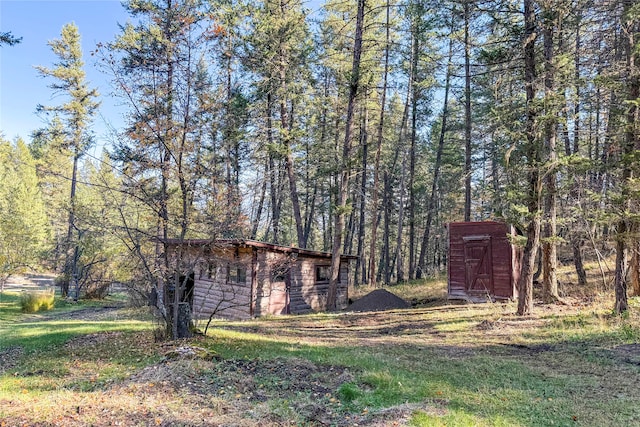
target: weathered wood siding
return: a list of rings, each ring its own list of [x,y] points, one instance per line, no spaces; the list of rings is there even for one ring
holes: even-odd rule
[[[452,299],[473,299],[478,298],[507,299],[516,298],[515,286],[519,271],[518,259],[515,250],[508,237],[510,233],[509,227],[505,223],[486,221],[488,222],[449,223],[449,265],[448,296]],[[490,265],[484,265],[492,275],[491,286],[482,294],[470,289],[468,266],[468,261],[465,254],[465,242],[489,238],[490,246],[487,252],[490,257]]]
[[[193,313],[195,318],[206,319],[210,316],[238,319],[245,319],[255,316],[287,314],[299,314],[326,310],[329,281],[316,281],[316,267],[321,266],[330,266],[330,258],[309,256],[267,250],[262,248],[243,247],[233,251],[221,250],[204,257],[202,261],[197,263],[195,277]],[[349,262],[344,260],[341,265],[340,279],[337,295],[337,306],[340,310],[348,305]],[[242,267],[246,270],[246,283],[229,281],[228,266],[232,268]],[[215,264],[215,273],[209,271],[211,264]]]
[[[196,319],[208,319],[212,314],[216,317],[220,317],[236,319],[246,319],[251,317],[250,310],[252,298],[251,287],[251,275],[252,255],[251,251],[240,250],[236,253],[225,250],[216,253],[199,262],[195,276],[193,314]],[[229,270],[239,268],[245,269],[246,274],[244,283],[230,280]],[[214,270],[209,278],[209,265],[215,265]]]
[[[330,259],[326,258],[300,257],[291,275],[291,313],[295,313],[300,314],[315,311],[323,311],[327,309],[327,298],[329,286],[329,280],[318,281],[316,275],[316,268],[322,266],[330,267]],[[344,261],[341,264],[340,279],[340,283],[338,284],[336,305],[338,309],[346,308],[348,301],[348,262]]]

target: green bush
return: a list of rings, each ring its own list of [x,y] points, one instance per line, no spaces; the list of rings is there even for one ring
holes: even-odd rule
[[[54,305],[54,289],[47,291],[23,291],[20,298],[20,303],[22,312],[29,313],[34,313],[40,311],[47,311],[53,309]]]

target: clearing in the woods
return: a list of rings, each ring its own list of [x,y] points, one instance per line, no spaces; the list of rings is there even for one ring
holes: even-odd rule
[[[444,281],[386,288],[409,303],[411,308],[382,311],[365,311],[262,318],[243,322],[215,321],[207,335],[180,342],[154,342],[153,323],[145,309],[128,308],[118,297],[100,303],[62,304],[52,312],[28,315],[19,313],[17,290],[7,290],[0,298],[0,425],[94,426],[356,426],[599,426],[640,425],[640,301],[632,298],[633,308],[624,318],[610,316],[610,291],[592,299],[565,297],[565,305],[538,305],[532,317],[515,317],[515,305],[494,303],[466,305],[446,302]],[[356,289],[353,296],[366,295],[372,289]]]

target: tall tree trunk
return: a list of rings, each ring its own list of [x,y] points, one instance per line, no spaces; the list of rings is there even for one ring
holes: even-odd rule
[[[260,188],[260,195],[256,212],[254,219],[251,233],[250,238],[252,239],[256,239],[259,226],[262,216],[266,196],[267,184],[267,176],[269,172],[269,159],[268,156],[265,160],[264,171],[264,176]]]
[[[495,142],[495,133],[492,132],[491,137],[491,141],[492,141],[490,149],[491,161],[491,186],[493,194],[492,195],[492,213],[495,217],[501,210],[501,191],[502,187],[499,173],[501,164],[501,157],[499,148]]]
[[[539,169],[540,165],[538,142],[536,140],[536,112],[533,104],[535,97],[536,63],[535,53],[536,27],[535,7],[533,0],[524,0],[524,16],[525,20],[524,43],[524,67],[526,99],[527,106],[526,113],[526,144],[528,175],[527,181],[528,193],[526,197],[529,219],[529,223],[526,230],[527,238],[523,253],[521,274],[518,283],[518,291],[519,295],[517,313],[519,315],[530,315],[533,308],[533,275],[540,237],[540,199],[541,185]]]
[[[315,208],[317,201],[317,195],[320,184],[317,179],[314,179],[313,194],[311,200],[311,205],[307,207],[307,212],[304,230],[304,238],[305,248],[308,245],[315,212]],[[327,116],[328,110],[326,101],[323,105],[321,116],[320,131],[320,139],[319,141],[322,147],[326,144],[327,134]],[[323,93],[323,100],[329,100],[329,78],[328,73],[325,73],[323,84],[324,88]],[[324,242],[326,241],[323,238],[323,247],[327,247]]]
[[[406,152],[403,151],[401,162],[401,178],[399,186],[398,218],[396,241],[396,251],[395,255],[396,269],[396,279],[397,283],[401,283],[405,281],[404,274],[404,263],[402,253],[404,222],[404,213],[405,207],[404,196],[406,180]]]
[[[471,85],[470,62],[470,42],[469,38],[470,22],[470,0],[464,0],[464,25],[465,71],[465,162],[465,198],[464,215],[465,221],[471,221],[471,189],[472,157],[471,134]]]
[[[572,152],[575,154],[579,154],[580,144],[580,128],[581,122],[580,117],[581,95],[580,72],[581,50],[581,21],[582,19],[580,10],[578,13],[576,25],[575,41],[574,64],[574,78],[575,98],[575,102],[573,114],[574,125],[573,146]]]
[[[375,158],[373,171],[374,175],[372,187],[371,191],[372,195],[371,211],[372,215],[371,228],[371,238],[369,252],[369,286],[375,286],[377,278],[376,263],[377,232],[378,224],[378,206],[380,163],[382,147],[385,116],[386,98],[388,79],[390,48],[390,0],[386,0],[386,7],[385,38],[385,50],[383,78],[380,101],[380,112],[377,129]]]
[[[306,216],[304,230],[304,247],[307,247],[309,243],[309,239],[312,225],[314,221],[314,217],[316,204],[317,200],[318,184],[317,180],[315,180],[313,185],[313,189],[309,206],[307,207],[308,211]]]
[[[581,130],[580,128],[581,96],[580,68],[581,52],[581,13],[579,10],[576,25],[574,61],[575,65],[574,72],[575,103],[573,113],[573,145],[572,150],[569,154],[579,155]],[[582,246],[584,241],[584,232],[583,227],[579,222],[578,217],[572,220],[574,232],[570,233],[570,239],[572,247],[574,265],[578,279],[579,286],[583,287],[587,287],[587,278],[586,271],[584,267]],[[572,193],[575,198],[577,203],[581,203],[581,183],[584,183],[584,177],[571,173],[573,177],[572,182]],[[599,103],[599,100],[595,102]]]
[[[175,63],[173,46],[174,40],[174,32],[169,17],[167,16],[164,23],[164,35],[167,41],[166,57],[167,71],[167,97],[165,115],[164,119],[165,123],[161,152],[165,154],[162,163],[162,181],[161,198],[165,200],[161,203],[163,227],[164,239],[168,238],[169,219],[168,206],[169,195],[168,190],[168,186],[170,181],[169,170],[172,157],[171,148],[174,144],[174,125],[173,121],[174,105],[174,73]],[[172,310],[171,335],[174,339],[179,338],[178,333],[178,317],[179,309],[178,304],[180,296],[180,287],[174,282],[174,298]],[[167,276],[165,280],[167,284],[174,279],[175,275],[170,275],[168,247],[165,245],[164,256]],[[167,10],[170,11],[169,15],[173,15],[172,11],[174,7],[172,0],[167,0]],[[181,265],[181,251],[178,251],[176,264]]]
[[[391,275],[390,270],[391,257],[390,242],[390,236],[391,232],[390,228],[391,224],[392,196],[391,174],[385,169],[383,176],[384,187],[383,198],[383,211],[384,209],[383,217],[384,223],[383,228],[384,232],[383,237],[383,247],[382,247],[380,264],[381,278],[385,284],[389,284]]]
[[[586,271],[584,267],[582,249],[583,240],[575,237],[571,242],[575,268],[578,279],[578,285],[583,288],[587,286],[587,278]]]
[[[545,127],[545,142],[548,168],[545,180],[546,184],[545,207],[546,219],[544,229],[544,237],[542,250],[543,268],[543,301],[548,302],[558,302],[557,267],[557,246],[556,242],[557,234],[557,175],[556,171],[557,155],[556,151],[557,129],[555,93],[554,36],[555,19],[551,10],[543,10],[545,17],[543,32],[545,67],[545,99],[547,107]]]
[[[280,227],[280,192],[279,177],[273,152],[269,151],[268,156],[270,188],[270,194],[272,217],[273,243],[279,243]],[[269,92],[267,95],[266,115],[267,121],[267,140],[270,147],[273,147],[274,140],[273,135],[272,113],[273,107],[271,94]]]
[[[416,210],[414,182],[415,178],[417,132],[418,110],[418,105],[421,91],[417,82],[417,73],[419,49],[419,39],[417,34],[417,29],[413,27],[412,36],[412,58],[410,70],[410,75],[412,91],[412,114],[409,161],[409,175],[408,190],[409,194],[408,211],[409,239],[409,279],[414,279],[416,266],[415,247],[415,216]],[[400,276],[397,280],[400,281]]]
[[[74,292],[74,301],[77,301],[78,297],[77,287],[78,287],[77,269],[79,246],[78,239],[73,236],[78,233],[75,225],[76,205],[77,176],[79,157],[79,147],[75,147],[73,156],[72,171],[70,193],[69,200],[70,204],[67,227],[66,248],[65,252],[66,256],[64,268],[65,279],[61,287],[61,293],[63,297],[68,297],[70,284]]]
[[[615,297],[614,312],[620,314],[628,310],[627,283],[627,277],[628,255],[627,246],[625,242],[626,236],[628,229],[626,221],[623,219],[618,222],[617,231],[615,269],[614,281]]]
[[[614,283],[615,293],[615,301],[614,310],[618,315],[628,310],[627,284],[628,262],[628,246],[635,247],[635,242],[638,238],[631,236],[636,227],[628,216],[627,212],[632,212],[633,207],[630,186],[635,176],[634,166],[630,158],[635,150],[640,150],[640,108],[637,103],[640,96],[640,74],[637,63],[639,56],[636,43],[640,40],[640,18],[629,16],[635,3],[628,0],[624,0],[624,24],[622,39],[626,61],[626,95],[627,103],[626,124],[623,151],[623,169],[621,179],[623,201],[621,208],[621,217],[617,223],[616,244],[616,266]]]
[[[342,241],[346,210],[348,209],[347,203],[349,184],[349,161],[351,154],[353,124],[356,100],[360,82],[360,67],[362,48],[365,0],[358,0],[352,68],[351,75],[345,127],[345,136],[342,153],[342,159],[339,189],[339,202],[335,214],[335,222],[331,264],[331,275],[327,297],[327,308],[331,310],[336,308],[337,296],[337,286],[340,279],[340,265],[341,261],[340,250],[342,246]]]
[[[640,226],[637,224],[635,224],[634,236],[636,236],[636,239],[633,243],[632,259],[631,266],[630,279],[631,289],[632,295],[636,296],[640,296],[640,239],[637,238],[638,234],[640,231]]]
[[[240,159],[240,152],[239,141],[234,135],[234,123],[232,107],[233,100],[232,87],[233,56],[231,53],[233,40],[231,36],[226,38],[227,44],[228,54],[225,59],[225,67],[226,79],[225,83],[226,101],[226,122],[223,129],[223,143],[226,148],[225,164],[226,168],[226,177],[227,211],[226,216],[230,222],[235,220],[240,214],[240,193],[239,189]]]
[[[416,278],[422,278],[426,271],[426,260],[431,228],[437,195],[438,182],[440,177],[440,170],[447,126],[448,114],[448,103],[450,88],[450,81],[453,70],[452,66],[453,46],[453,37],[450,37],[449,42],[447,71],[445,79],[444,94],[440,133],[438,141],[438,147],[436,153],[436,159],[434,165],[434,170],[430,196],[428,201],[426,222],[422,240],[419,258],[417,266]]]
[[[358,239],[357,240],[357,257],[355,269],[355,276],[354,280],[355,284],[365,283],[367,281],[366,270],[366,261],[364,257],[364,246],[366,223],[365,225],[366,195],[368,170],[368,140],[369,110],[365,107],[362,130],[361,131],[362,147],[362,162],[360,195]]]
[[[291,125],[288,121],[288,117],[286,100],[282,99],[280,103],[281,129],[282,139],[286,154],[284,159],[286,172],[289,184],[290,198],[292,205],[295,224],[296,228],[297,246],[301,248],[304,247],[304,236],[301,212],[294,167],[291,143],[291,132],[290,127]],[[281,70],[281,78],[285,79],[286,77],[284,70]],[[283,80],[283,94],[287,90],[286,85]]]
[[[352,186],[352,189],[350,199],[352,203],[345,231],[346,233],[343,246],[343,253],[350,254],[353,252],[353,244],[357,226],[355,206],[359,205],[358,202],[359,198],[358,192],[361,185],[361,181],[363,178],[362,174],[357,174],[355,181]],[[360,129],[360,137],[362,137],[362,129]]]
[[[78,149],[76,148],[73,157],[73,164],[71,172],[71,188],[69,191],[69,215],[67,221],[67,237],[65,243],[64,280],[61,286],[60,292],[65,299],[69,294],[69,284],[74,282],[74,276],[77,269],[77,249],[78,243],[74,237],[76,233],[76,192],[78,169]]]
[[[396,148],[391,166],[384,173],[384,227],[383,250],[383,256],[381,256],[381,267],[385,283],[390,284],[397,259],[395,256],[391,257],[391,248],[390,244],[392,219],[394,188],[394,174],[388,171],[395,171],[402,151],[402,160],[401,173],[406,174],[406,167],[404,163],[405,153],[403,149],[407,136],[408,116],[412,94],[411,85],[407,90],[400,129],[398,131],[398,140],[395,146]],[[405,187],[403,182],[399,190],[400,198],[403,199]],[[400,213],[404,208],[404,204],[402,199],[398,208]],[[401,232],[403,225],[402,220],[399,220],[399,227]],[[405,181],[405,175],[401,178]],[[399,237],[401,244],[401,233]]]
[[[590,157],[591,161],[600,161],[600,143],[601,113],[602,104],[601,99],[601,88],[597,86],[595,96],[596,94],[595,107],[595,124],[594,141],[592,153]],[[594,170],[596,171],[591,172],[591,177],[590,181],[592,185],[597,186],[601,174],[599,169]]]

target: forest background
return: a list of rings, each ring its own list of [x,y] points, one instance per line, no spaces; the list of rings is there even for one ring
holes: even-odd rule
[[[499,219],[518,226],[524,254],[518,313],[531,312],[534,274],[541,271],[544,299],[558,299],[557,262],[574,263],[581,285],[586,279],[584,259],[598,261],[604,286],[615,291],[617,313],[627,310],[627,286],[640,293],[638,220],[640,131],[639,103],[640,93],[640,6],[631,0],[479,1],[327,1],[312,15],[299,0],[259,1],[133,0],[122,3],[131,18],[112,39],[99,42],[90,59],[111,81],[112,93],[100,94],[87,82],[79,28],[70,22],[50,44],[57,61],[36,67],[50,85],[53,105],[33,105],[47,125],[32,132],[28,139],[3,140],[0,149],[0,272],[3,278],[26,267],[44,265],[59,272],[63,293],[101,294],[112,281],[131,283],[143,292],[176,278],[164,244],[168,238],[245,238],[326,251],[356,254],[355,283],[397,283],[436,273],[446,266],[448,221]],[[124,125],[112,129],[102,155],[95,155],[92,122],[103,97],[116,98],[126,112]],[[2,49],[15,49],[21,35],[3,32]]]

